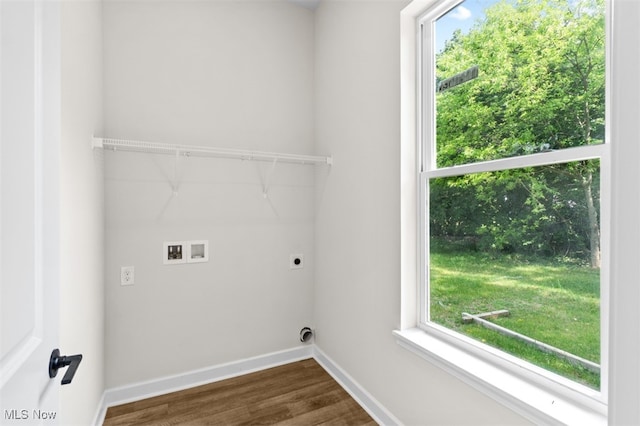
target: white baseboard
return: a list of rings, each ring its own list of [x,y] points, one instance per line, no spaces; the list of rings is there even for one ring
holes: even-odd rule
[[[274,367],[313,357],[313,345],[308,345],[245,359],[185,373],[105,390],[95,421],[96,426],[102,425],[108,408],[114,406],[136,401],[186,389]]]
[[[402,425],[402,423],[349,375],[324,353],[315,344],[313,357],[351,396],[379,425]]]
[[[91,425],[96,426],[100,426],[104,423],[105,415],[106,417],[107,406],[105,403],[105,396],[106,392],[104,392],[99,403],[97,410],[92,423],[91,424]]]
[[[309,345],[246,359],[185,373],[106,390],[103,395],[94,420],[94,425],[99,426],[103,424],[107,409],[110,407],[140,400],[226,379],[306,359],[313,358],[359,403],[376,422],[382,425],[400,425],[401,423],[384,407],[326,355],[314,345]]]

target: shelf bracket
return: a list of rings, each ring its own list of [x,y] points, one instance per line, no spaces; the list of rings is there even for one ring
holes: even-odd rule
[[[180,151],[176,149],[175,152],[174,163],[173,178],[171,182],[172,193],[174,197],[178,195],[179,184],[178,181],[179,180],[178,175],[179,163]]]
[[[278,159],[274,158],[265,178],[262,182],[263,190],[263,198],[267,199],[268,197],[268,193],[272,176],[276,167]]]
[[[95,149],[103,149],[104,147],[102,138],[97,138],[94,136],[92,136],[92,148]]]

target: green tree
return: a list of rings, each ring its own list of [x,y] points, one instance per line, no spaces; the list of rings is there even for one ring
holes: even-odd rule
[[[603,142],[605,97],[604,0],[504,0],[485,10],[485,19],[477,22],[467,35],[456,32],[436,59],[437,80],[442,80],[474,66],[479,66],[479,78],[437,94],[436,110],[437,165],[441,167],[560,149]],[[599,164],[596,160],[551,166],[538,170],[518,170],[432,182],[432,195],[447,200],[444,206],[431,205],[432,216],[441,218],[452,212],[467,212],[471,204],[477,208],[466,220],[448,218],[449,225],[432,228],[432,235],[473,235],[499,249],[512,247],[527,251],[545,250],[543,246],[554,238],[564,241],[570,255],[587,257],[594,268],[600,264],[598,203],[599,195]]]

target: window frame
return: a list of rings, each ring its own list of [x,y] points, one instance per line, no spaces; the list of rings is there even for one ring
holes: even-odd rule
[[[416,315],[415,327],[395,332],[398,343],[448,370],[465,381],[503,401],[527,417],[538,421],[561,420],[565,414],[559,413],[552,407],[522,400],[505,385],[509,380],[533,386],[543,400],[550,395],[570,402],[560,411],[566,410],[574,415],[579,410],[599,422],[606,422],[609,393],[609,286],[611,242],[611,141],[610,98],[612,1],[606,0],[605,33],[606,45],[605,143],[555,151],[474,163],[438,169],[435,164],[435,62],[435,49],[433,42],[435,20],[464,1],[460,0],[429,1],[429,7],[414,15],[415,49],[415,137],[417,141],[415,148],[415,205],[417,220],[415,228],[418,235],[416,243]],[[515,167],[540,166],[599,157],[601,170],[601,200],[600,215],[602,256],[600,301],[601,359],[601,389],[597,391],[539,367],[461,334],[429,321],[428,258],[429,254],[428,211],[428,179],[479,172],[502,170]],[[508,374],[501,379],[483,378],[480,370],[486,366]]]

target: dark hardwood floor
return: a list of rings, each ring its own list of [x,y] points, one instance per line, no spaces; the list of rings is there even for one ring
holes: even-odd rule
[[[373,420],[315,360],[309,359],[169,394],[109,408],[106,414],[104,425],[263,425],[317,425],[321,424],[342,425],[376,425]]]

